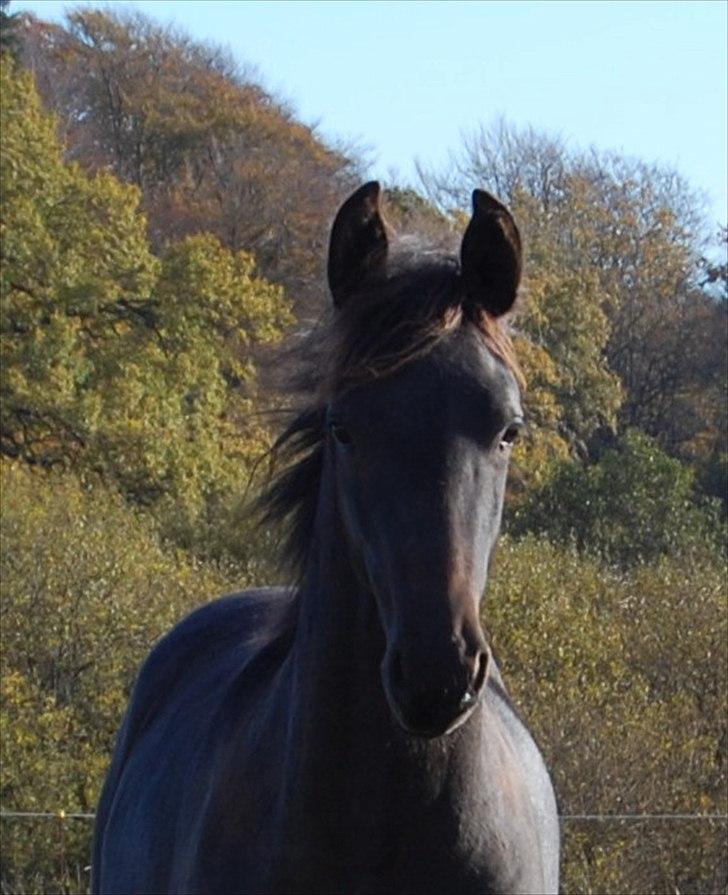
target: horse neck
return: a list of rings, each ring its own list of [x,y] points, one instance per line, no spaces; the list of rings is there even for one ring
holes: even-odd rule
[[[301,775],[297,782],[296,799],[321,801],[321,786],[328,788],[333,804],[343,788],[350,800],[358,798],[374,823],[380,802],[398,800],[405,806],[415,791],[430,797],[452,787],[480,735],[476,719],[453,737],[431,741],[413,741],[396,725],[386,700],[380,676],[380,667],[386,644],[373,593],[363,584],[336,506],[332,475],[323,477],[316,527],[315,548],[299,595],[299,615],[292,655],[292,710],[289,722],[289,742]],[[362,783],[362,793],[352,793],[352,780]]]
[[[309,704],[321,704],[338,713],[337,728],[347,715],[352,698],[356,700],[363,689],[368,692],[374,683],[380,692],[379,665],[383,656],[385,642],[374,598],[355,568],[355,563],[338,510],[334,491],[332,469],[324,472],[315,527],[314,546],[307,571],[300,589],[296,636],[292,653],[296,670],[296,686],[299,694]]]

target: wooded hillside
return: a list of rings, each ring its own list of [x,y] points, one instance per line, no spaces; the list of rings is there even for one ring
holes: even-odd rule
[[[2,810],[93,812],[133,676],[153,641],[191,608],[224,592],[277,580],[276,533],[257,528],[247,510],[266,469],[265,454],[287,404],[265,371],[286,362],[278,349],[329,307],[323,276],[328,230],[337,205],[366,172],[354,149],[327,144],[228,53],[138,15],[88,8],[69,13],[63,26],[9,13],[4,3],[1,70],[0,443],[2,482]],[[501,122],[472,132],[442,170],[421,172],[420,184],[387,184],[387,215],[393,229],[441,247],[458,242],[474,186],[489,189],[510,205],[524,233],[528,263],[515,339],[527,382],[528,433],[515,452],[502,540],[483,619],[519,705],[535,730],[552,769],[563,815],[726,814],[727,804],[725,524],[727,451],[726,350],[728,295],[723,247],[692,186],[671,169],[611,154],[573,151],[551,136]],[[564,892],[724,892],[728,883],[724,820],[599,822],[583,818],[565,821]],[[2,892],[86,891],[90,827],[86,820],[3,818]]]

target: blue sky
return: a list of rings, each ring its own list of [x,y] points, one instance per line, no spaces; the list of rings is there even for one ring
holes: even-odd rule
[[[162,22],[173,21],[196,37],[226,44],[241,61],[256,64],[264,84],[288,99],[305,122],[318,122],[323,134],[357,141],[371,150],[372,175],[390,181],[393,168],[404,181],[413,178],[413,158],[437,165],[459,146],[461,133],[502,115],[517,125],[531,125],[563,136],[572,146],[594,146],[673,165],[708,196],[710,217],[725,222],[728,193],[726,182],[728,5],[722,0],[648,0],[596,0],[477,2],[403,0],[395,2],[276,0],[139,0],[111,5],[138,8]],[[49,0],[16,0],[10,10],[28,9],[45,18],[58,19],[71,4]]]

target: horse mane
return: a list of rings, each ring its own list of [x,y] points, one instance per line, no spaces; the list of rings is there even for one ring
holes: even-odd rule
[[[270,450],[270,477],[256,504],[262,521],[282,531],[280,546],[282,564],[300,581],[312,550],[320,482],[323,469],[327,407],[332,398],[364,382],[390,375],[407,363],[429,352],[445,335],[458,327],[472,325],[482,337],[488,349],[510,369],[522,387],[524,382],[505,323],[469,300],[464,290],[459,263],[453,256],[428,253],[398,255],[390,262],[388,274],[352,295],[342,308],[331,312],[294,350],[294,371],[290,385],[300,399],[291,419]]]

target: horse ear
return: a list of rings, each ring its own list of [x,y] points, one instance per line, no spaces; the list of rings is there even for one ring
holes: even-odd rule
[[[473,215],[464,235],[461,248],[461,267],[468,300],[497,317],[507,313],[513,306],[521,276],[522,258],[522,248],[520,234],[513,218],[507,208],[487,192],[476,189],[473,193]]]
[[[335,219],[331,233],[328,260],[328,280],[335,308],[342,307],[350,295],[366,281],[384,275],[387,255],[387,238],[384,222],[379,211],[380,184],[373,181],[362,186],[344,202]]]

